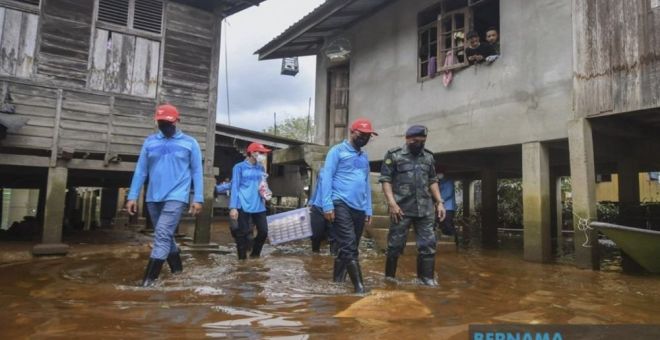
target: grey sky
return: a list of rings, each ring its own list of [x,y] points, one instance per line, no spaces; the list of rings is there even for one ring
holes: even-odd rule
[[[229,100],[231,119],[231,125],[254,130],[261,131],[273,124],[273,112],[277,112],[278,123],[289,117],[306,116],[308,109],[308,100],[312,96],[312,117],[314,109],[313,105],[315,69],[315,57],[299,58],[300,71],[296,77],[280,75],[281,60],[259,61],[254,52],[278,35],[295,22],[325,1],[321,0],[267,0],[257,7],[250,8],[228,18],[228,25],[223,24],[223,40],[226,36],[228,56],[229,82]],[[225,88],[225,56],[223,42],[221,55],[217,122],[227,124],[227,102]]]

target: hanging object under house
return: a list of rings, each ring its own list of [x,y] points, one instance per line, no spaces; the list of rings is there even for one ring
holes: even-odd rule
[[[351,44],[349,40],[345,38],[337,38],[327,45],[324,51],[325,56],[332,62],[341,62],[346,61],[350,57],[351,49]]]
[[[282,59],[281,74],[282,75],[296,76],[298,74],[299,70],[298,57],[288,57]]]

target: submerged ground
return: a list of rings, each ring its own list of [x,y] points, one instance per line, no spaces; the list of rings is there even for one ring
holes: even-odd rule
[[[657,323],[660,312],[660,276],[629,276],[616,271],[585,271],[566,265],[544,265],[524,262],[516,250],[483,251],[465,250],[438,253],[437,277],[441,287],[435,289],[418,286],[415,280],[415,258],[413,253],[402,258],[398,275],[400,282],[395,285],[386,283],[383,278],[384,255],[363,244],[361,258],[366,284],[372,292],[365,296],[352,295],[350,283],[336,284],[330,282],[332,259],[326,251],[313,256],[308,242],[266,248],[264,258],[238,263],[225,231],[226,223],[217,222],[213,239],[221,243],[220,253],[188,253],[184,255],[184,273],[173,277],[165,267],[159,285],[150,289],[137,288],[148,257],[148,247],[135,239],[129,246],[115,245],[105,252],[78,253],[64,258],[30,260],[0,265],[0,335],[7,339],[32,337],[135,338],[165,337],[169,338],[202,337],[294,339],[317,338],[412,338],[419,339],[466,338],[470,323],[573,323],[577,324],[622,323],[646,324]]]

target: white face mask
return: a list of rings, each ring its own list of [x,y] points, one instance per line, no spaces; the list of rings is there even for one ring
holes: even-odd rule
[[[444,174],[438,174],[438,179],[440,179],[440,180],[444,178]]]
[[[255,156],[255,160],[256,158],[257,162],[262,163],[265,161],[266,161],[267,158],[265,154],[258,153]]]

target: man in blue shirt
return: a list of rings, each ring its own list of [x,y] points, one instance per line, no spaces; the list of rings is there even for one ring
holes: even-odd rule
[[[334,241],[334,232],[332,227],[332,223],[325,219],[323,211],[323,196],[321,192],[322,188],[322,179],[321,174],[323,170],[322,168],[318,173],[315,188],[308,202],[308,206],[310,207],[310,215],[312,230],[312,235],[311,239],[312,243],[312,251],[316,253],[320,253],[320,246],[322,241],[326,238],[330,246],[330,251],[333,256],[336,256],[336,245]]]
[[[322,174],[322,183],[323,209],[326,219],[332,222],[336,239],[338,253],[334,263],[334,281],[340,281],[343,270],[347,271],[357,293],[364,293],[364,287],[362,275],[358,259],[358,247],[365,223],[370,223],[372,214],[372,207],[370,183],[370,169],[367,153],[361,150],[369,141],[372,135],[378,135],[373,129],[370,121],[366,119],[357,119],[351,126],[349,139],[332,147],[326,157],[324,168]]]
[[[225,178],[222,182],[216,185],[216,195],[220,195],[224,194],[229,195],[231,187],[231,182],[229,178]]]
[[[237,229],[232,231],[237,247],[238,259],[243,260],[247,258],[247,250],[249,243],[250,221],[256,225],[257,232],[252,249],[251,257],[255,258],[259,257],[268,234],[265,201],[271,198],[263,192],[262,181],[266,180],[267,175],[262,164],[267,158],[266,154],[271,150],[258,143],[251,143],[247,149],[247,158],[234,166],[232,176],[232,183],[229,207],[231,220],[237,221]]]
[[[174,240],[174,233],[184,210],[191,202],[189,211],[194,217],[201,211],[203,201],[203,175],[201,151],[198,142],[178,129],[176,125],[179,120],[179,113],[175,106],[167,104],[157,107],[155,118],[160,132],[147,137],[142,147],[133,177],[126,206],[129,214],[133,215],[138,211],[136,202],[142,186],[147,178],[149,179],[146,201],[147,207],[155,228],[155,237],[154,244],[142,284],[143,288],[152,285],[159,275],[164,262],[166,259],[173,274],[182,271],[180,252]],[[194,189],[194,200],[190,202],[190,188],[192,182]]]
[[[450,236],[456,236],[454,222],[454,218],[456,209],[455,194],[455,188],[454,181],[451,179],[446,177],[445,173],[446,171],[444,166],[438,164],[437,168],[437,172],[440,185],[440,191],[446,211],[446,215],[444,220],[440,222],[441,230],[443,234]]]

